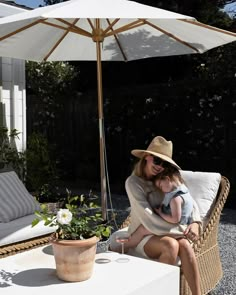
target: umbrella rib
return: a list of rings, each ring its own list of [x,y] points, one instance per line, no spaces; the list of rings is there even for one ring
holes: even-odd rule
[[[68,27],[67,30],[62,36],[56,43],[49,52],[43,59],[45,62],[49,57],[55,50],[62,41],[70,31],[70,27]],[[75,21],[70,25],[73,26],[77,21],[77,19],[75,19]]]
[[[146,24],[154,28],[155,29],[156,29],[163,33],[172,38],[178,42],[192,49],[198,53],[201,53],[197,48],[189,44],[188,42],[184,41],[170,33],[159,27],[153,24],[148,21],[144,20],[145,24]]]
[[[92,36],[92,34],[85,30],[76,26],[75,23],[78,22],[79,19],[77,19],[72,23],[69,22],[64,20],[65,19],[56,19],[59,21],[69,26],[70,27],[70,31],[76,33],[78,33],[84,36],[89,37],[91,38]]]
[[[38,20],[32,23],[22,27],[22,28],[16,30],[8,34],[1,37],[0,36],[0,41],[2,41],[8,38],[21,32],[28,29],[28,28],[33,27],[33,26],[38,24],[38,23],[42,22],[42,20]]]
[[[117,29],[112,29],[114,30],[110,32],[105,35],[105,37],[108,37],[118,33],[124,32],[129,30],[143,25],[144,24],[144,20],[138,19],[140,20],[137,20],[133,22],[123,26]]]
[[[69,27],[70,29],[70,32],[79,34],[87,37],[91,37],[92,35],[88,32],[72,24],[61,19],[57,19],[57,20],[62,22],[68,26],[68,27],[65,27],[55,24],[45,21],[41,21],[41,23],[46,24],[46,25],[61,29],[62,30],[67,31]],[[77,20],[76,21],[77,23]]]
[[[232,32],[223,30],[224,29],[221,29],[208,25],[201,23],[202,22],[188,20],[180,19],[180,21],[192,24],[193,25],[199,26],[205,28],[209,29],[210,30],[226,34],[232,36],[236,37],[236,34]]]
[[[92,22],[91,19],[88,18],[87,20],[89,24],[90,25],[92,30],[94,31],[95,29],[95,27]]]
[[[105,34],[110,30],[114,31],[112,30],[114,30],[113,27],[120,19],[118,19],[120,18],[116,19],[113,21],[111,23],[109,19],[106,19],[106,20],[109,25],[104,31],[104,35]]]
[[[50,26],[58,28],[64,30],[66,30],[68,34],[68,28],[66,28],[62,26],[48,22],[45,18],[45,20],[40,19],[32,23],[27,25],[1,37],[0,36],[0,41],[2,41],[10,37],[28,29],[40,23]],[[70,31],[74,33],[78,33],[84,36],[92,38],[92,34],[74,25],[78,20],[77,18],[76,21],[76,22],[72,24],[61,19],[56,19],[63,23],[69,26],[70,27]]]
[[[124,51],[118,38],[117,34],[114,33],[115,42],[116,41],[118,46],[125,61],[127,61],[128,60],[126,55]],[[107,19],[107,23],[109,24],[108,28],[103,32],[105,32],[109,30],[111,30],[113,32],[114,30],[112,26],[119,21],[119,19],[115,19],[117,20],[112,22],[112,23],[108,20],[110,19]]]

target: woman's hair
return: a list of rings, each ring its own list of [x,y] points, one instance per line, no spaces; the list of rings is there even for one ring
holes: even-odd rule
[[[142,157],[135,165],[133,171],[134,174],[139,177],[144,178],[145,178],[144,168],[146,164],[146,161],[145,157]]]

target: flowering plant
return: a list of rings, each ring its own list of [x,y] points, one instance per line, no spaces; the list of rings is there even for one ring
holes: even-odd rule
[[[56,233],[55,231],[56,238],[60,239],[69,240],[80,240],[88,238],[95,236],[99,237],[100,239],[109,237],[111,232],[111,226],[106,222],[105,222],[101,216],[101,213],[96,209],[100,208],[93,202],[94,197],[91,193],[87,196],[83,194],[79,196],[72,197],[69,191],[67,190],[68,195],[67,199],[67,203],[64,208],[59,209],[56,213],[49,212],[45,204],[41,204],[41,211],[36,211],[35,214],[38,217],[32,221],[32,227],[38,224],[40,220],[44,220],[44,225],[52,227],[56,226]]]

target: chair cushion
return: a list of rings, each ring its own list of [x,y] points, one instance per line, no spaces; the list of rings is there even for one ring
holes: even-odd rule
[[[11,221],[7,223],[0,223],[0,247],[6,245],[12,244],[25,241],[31,239],[45,235],[53,233],[58,228],[56,227],[52,227],[46,226],[44,225],[44,221],[41,220],[35,227],[32,227],[31,223],[36,217],[36,215],[32,214],[30,214]]]
[[[15,172],[11,171],[12,172],[8,172],[0,173],[0,221],[5,223],[10,221],[27,215],[32,214],[37,210],[40,210],[40,206],[38,202],[34,198],[27,190]]]
[[[208,218],[215,201],[216,197],[219,187],[221,179],[221,174],[213,172],[199,172],[187,171],[181,170],[181,174],[191,194],[199,207],[200,215],[203,221],[204,221]]]

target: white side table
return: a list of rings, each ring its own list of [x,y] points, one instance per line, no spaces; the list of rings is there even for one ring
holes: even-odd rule
[[[96,255],[97,262],[101,258],[110,259],[109,263],[95,263],[93,275],[89,280],[82,282],[70,283],[59,280],[56,275],[55,270],[55,264],[51,246],[44,246],[35,249],[4,258],[0,259],[0,291],[1,295],[16,294],[33,295],[52,294],[69,294],[70,291],[77,294],[120,295],[155,295],[159,294],[164,295],[179,295],[179,267],[169,265],[131,256],[126,255],[130,260],[126,263],[119,263],[115,260],[120,257],[120,254],[113,252],[100,253]]]

